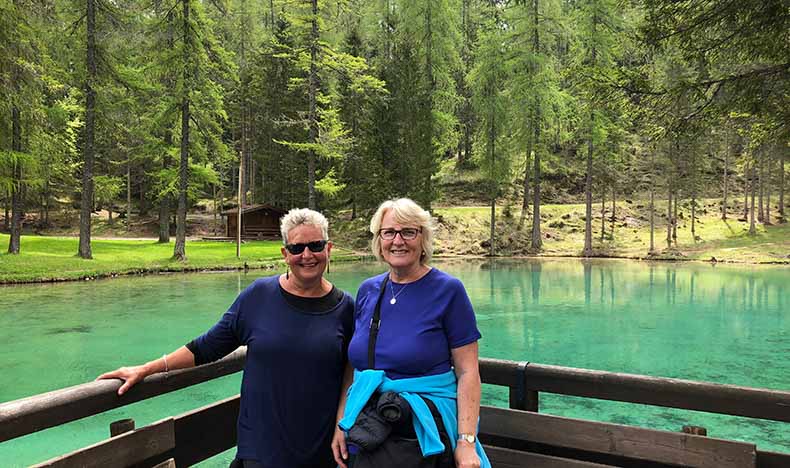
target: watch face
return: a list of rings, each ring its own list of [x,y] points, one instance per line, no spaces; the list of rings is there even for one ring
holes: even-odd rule
[[[459,440],[463,440],[472,444],[474,444],[476,439],[474,435],[470,434],[459,434]]]

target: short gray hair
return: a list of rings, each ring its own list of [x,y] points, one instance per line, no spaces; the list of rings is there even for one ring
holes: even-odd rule
[[[284,245],[288,243],[288,233],[295,228],[302,225],[308,225],[315,226],[321,229],[322,235],[324,240],[328,240],[328,221],[321,213],[307,208],[295,208],[290,210],[287,214],[282,217],[280,224],[281,233]]]
[[[372,253],[378,260],[382,261],[381,248],[381,240],[379,234],[383,218],[387,211],[392,210],[395,216],[395,220],[400,224],[416,225],[422,230],[422,235],[421,246],[424,253],[420,259],[420,264],[426,264],[432,259],[433,247],[432,243],[434,231],[434,222],[429,212],[425,210],[412,200],[408,198],[398,198],[400,199],[387,200],[380,205],[372,218],[370,224],[370,232],[374,235],[371,244]]]

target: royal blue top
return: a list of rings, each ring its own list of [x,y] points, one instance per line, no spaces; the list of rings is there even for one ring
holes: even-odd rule
[[[468,296],[461,281],[433,267],[428,273],[415,282],[403,284],[388,281],[381,305],[381,321],[375,351],[375,369],[384,370],[389,379],[409,378],[447,373],[451,368],[451,350],[479,340],[481,335],[477,328],[474,312]],[[388,272],[368,279],[361,284],[356,297],[355,320],[355,332],[349,347],[349,359],[355,369],[362,370],[368,369],[368,347],[370,324],[382,282]],[[389,302],[396,295],[396,304]]]
[[[237,444],[237,458],[257,461],[268,468],[293,467],[297,468],[334,467],[331,445],[345,362],[346,345],[352,332],[353,302],[347,293],[335,307],[320,313],[310,313],[290,305],[284,298],[276,276],[257,280],[240,294],[218,323],[193,342],[202,358],[209,361],[219,359],[242,345],[248,346],[242,382]]]

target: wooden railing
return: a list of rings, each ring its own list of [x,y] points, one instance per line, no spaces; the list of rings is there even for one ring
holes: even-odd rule
[[[494,359],[480,359],[481,377],[484,383],[509,387],[509,408],[534,412],[539,411],[539,394],[543,392],[659,406],[786,422],[790,422],[790,392],[589,370]],[[79,419],[236,372],[242,369],[246,350],[241,348],[222,360],[199,367],[150,376],[119,398],[116,393],[121,383],[116,380],[92,382],[18,400],[0,404],[0,442]],[[130,453],[129,464],[147,461],[149,465],[172,457],[182,467],[204,460],[232,447],[235,443],[235,421],[238,410],[238,397],[233,397],[180,416],[167,418],[143,429],[122,436]],[[98,461],[104,452],[111,453],[113,449],[101,443],[69,455],[69,462],[64,464],[65,458],[52,460],[41,466],[71,466],[83,456]],[[757,450],[757,467],[790,466],[790,455]],[[167,432],[167,436],[157,435],[159,442],[154,450],[142,433],[158,434]],[[138,451],[128,445],[142,444]]]
[[[510,388],[510,408],[534,411],[539,411],[539,393],[543,392],[607,400],[642,404],[786,422],[790,422],[790,392],[685,380],[572,368],[523,362],[488,359],[480,359],[481,377],[484,383],[506,386]]]

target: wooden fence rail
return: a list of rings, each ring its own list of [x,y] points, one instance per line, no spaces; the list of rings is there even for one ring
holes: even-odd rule
[[[120,380],[105,380],[91,382],[0,404],[0,442],[80,419],[217,378],[240,371],[243,367],[246,354],[246,348],[240,348],[231,354],[216,362],[197,367],[152,375],[136,385],[121,398],[116,394],[121,385]]]
[[[543,392],[616,401],[651,405],[786,422],[790,422],[790,392],[784,391],[665,378],[519,362],[488,359],[481,359],[481,377],[484,382],[510,387],[511,408],[538,411],[538,393]]]
[[[617,401],[645,404],[780,421],[790,422],[790,392],[599,371],[484,358],[480,360],[481,377],[484,383],[509,387],[511,409],[539,411],[539,392],[545,392]],[[121,383],[117,380],[92,382],[27,398],[0,404],[0,442],[79,419],[236,372],[242,369],[246,352],[243,347],[222,360],[199,367],[149,376],[121,398],[116,393]],[[175,418],[176,445],[164,455],[194,462],[231,446],[236,431],[225,431],[225,436],[206,439],[206,425],[193,422],[206,417],[228,419],[223,427],[235,427],[235,413],[227,409],[238,405],[237,399],[232,399]],[[788,462],[790,455],[757,452],[758,460],[775,459],[782,463]],[[203,447],[200,454],[194,451],[196,446]],[[204,438],[198,444],[194,437]],[[775,466],[770,463],[757,466]]]

